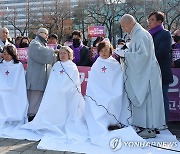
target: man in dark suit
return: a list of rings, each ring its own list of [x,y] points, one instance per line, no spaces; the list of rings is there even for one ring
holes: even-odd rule
[[[171,64],[170,66],[171,60],[170,56],[171,52],[171,48],[172,40],[171,35],[169,31],[164,29],[163,24],[164,18],[164,14],[161,12],[154,12],[150,14],[148,18],[148,25],[149,31],[151,34],[153,38],[155,49],[155,54],[157,59],[160,66],[161,71],[162,75],[162,87],[163,91],[164,103],[165,108],[166,124],[168,121],[169,105],[168,94],[169,84],[173,82],[173,77],[171,69]]]

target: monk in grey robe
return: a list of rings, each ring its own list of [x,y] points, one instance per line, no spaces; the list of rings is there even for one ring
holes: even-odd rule
[[[162,90],[161,73],[160,68],[155,56],[155,52],[154,47],[153,40],[149,32],[145,30],[142,26],[135,21],[134,17],[126,13],[120,20],[120,24],[123,30],[128,33],[131,39],[128,46],[126,46],[124,57],[125,57],[125,74],[124,79],[126,92],[131,103],[132,119],[132,125],[140,128],[139,135],[144,138],[152,138],[156,137],[156,133],[155,129],[163,126],[165,123],[164,106]]]
[[[40,105],[41,100],[47,83],[48,77],[47,63],[48,64],[52,64],[55,59],[55,51],[47,46],[48,30],[45,28],[40,28],[39,27],[37,36],[31,42],[29,46],[28,57],[28,65],[26,74],[26,78],[27,92],[29,104],[28,115],[28,120],[31,121],[32,121],[37,112]]]

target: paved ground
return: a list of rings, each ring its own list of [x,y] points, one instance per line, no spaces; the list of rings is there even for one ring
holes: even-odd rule
[[[46,150],[40,150],[36,148],[38,143],[40,142],[35,142],[24,140],[7,139],[4,139],[0,138],[0,154],[75,154],[77,153],[65,152],[54,151]]]
[[[172,134],[176,135],[176,137],[180,142],[180,121],[178,122],[169,122],[168,124],[169,130],[170,130]]]
[[[0,154],[78,154],[76,153],[66,152],[62,152],[46,150],[40,150],[36,148],[38,143],[39,142],[35,142],[24,140],[6,139],[0,138]],[[169,122],[168,125],[169,129],[173,134],[177,136],[177,137],[180,142],[180,122]]]

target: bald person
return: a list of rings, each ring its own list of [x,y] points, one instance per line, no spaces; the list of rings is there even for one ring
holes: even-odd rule
[[[0,58],[1,60],[3,53],[2,55],[2,51],[4,47],[5,46],[9,44],[13,45],[12,44],[12,43],[8,41],[9,34],[9,30],[5,27],[1,28],[0,29]],[[14,44],[13,46],[15,47]]]
[[[156,137],[156,133],[155,129],[162,127],[165,123],[165,118],[163,97],[162,90],[161,74],[159,65],[155,56],[154,46],[152,37],[149,32],[144,29],[139,23],[137,23],[133,16],[129,14],[124,14],[120,20],[120,24],[123,30],[129,35],[131,40],[125,50],[124,57],[125,55],[125,77],[124,75],[125,89],[131,104],[132,118],[132,124],[137,130],[138,135],[144,138],[152,138]]]
[[[44,91],[47,83],[48,78],[47,71],[47,64],[50,64],[54,62],[55,57],[54,50],[50,48],[47,46],[48,30],[45,28],[39,28],[37,34],[37,36],[31,42],[29,46],[28,57],[28,65],[26,75],[27,92],[29,104],[28,115],[28,120],[31,121],[32,121],[35,116],[40,105],[41,100],[43,96]]]

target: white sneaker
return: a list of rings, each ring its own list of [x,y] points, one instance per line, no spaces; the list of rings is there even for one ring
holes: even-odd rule
[[[146,128],[144,129],[139,132],[138,131],[138,135],[144,139],[153,138],[157,137],[156,136],[156,131],[153,129],[154,130]]]
[[[160,131],[168,129],[168,126],[167,125],[163,125],[163,126],[157,129]]]

